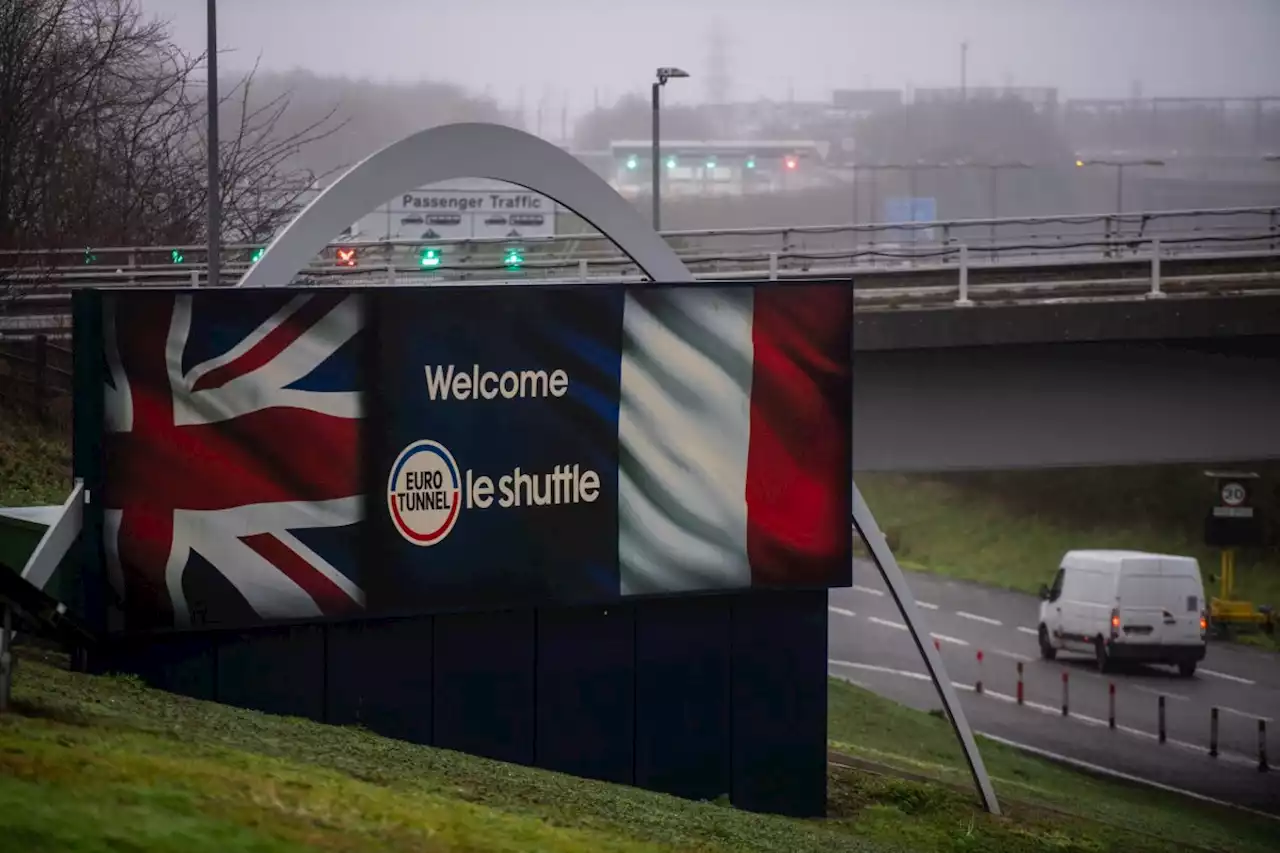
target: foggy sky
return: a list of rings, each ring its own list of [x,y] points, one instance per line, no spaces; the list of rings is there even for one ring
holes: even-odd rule
[[[447,79],[515,108],[523,98],[528,117],[544,99],[550,113],[582,114],[597,96],[606,104],[624,92],[646,90],[657,65],[679,65],[694,76],[668,85],[669,103],[705,101],[711,27],[718,21],[727,37],[732,98],[827,99],[833,87],[957,86],[960,78],[960,42],[968,39],[968,85],[1058,86],[1063,97],[1125,97],[1138,79],[1146,96],[1280,95],[1280,0],[688,0],[218,0],[220,60],[225,70],[248,68],[260,54],[262,67],[275,70],[296,68],[382,80]],[[144,11],[172,19],[174,36],[185,49],[203,50],[205,0],[139,0]]]

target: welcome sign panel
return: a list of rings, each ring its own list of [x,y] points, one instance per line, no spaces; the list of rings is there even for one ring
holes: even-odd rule
[[[848,283],[731,286],[490,286],[109,294],[104,297],[106,569],[127,629],[215,625],[478,607],[609,601],[628,596],[766,587],[829,587],[850,583],[851,291]]]

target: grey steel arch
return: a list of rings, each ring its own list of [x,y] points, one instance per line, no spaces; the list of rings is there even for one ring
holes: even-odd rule
[[[456,178],[479,177],[505,181],[551,197],[600,230],[650,278],[664,282],[693,282],[693,275],[666,242],[634,208],[595,173],[567,152],[523,131],[488,123],[462,123],[426,129],[392,144],[356,164],[320,194],[272,241],[259,261],[249,269],[236,286],[286,284],[343,228],[406,187],[416,187]],[[929,670],[988,811],[999,814],[998,803],[973,735],[940,656],[925,639],[916,604],[900,569],[855,483],[853,487],[854,524],[866,541]]]
[[[461,123],[428,128],[389,145],[352,167],[317,196],[267,247],[262,257],[242,277],[236,286],[287,285],[344,227],[403,190],[457,178],[474,177],[501,180],[547,195],[571,210],[607,236],[653,280],[667,282],[694,281],[693,276],[670,247],[641,216],[639,212],[591,170],[567,152],[521,130],[489,123]]]

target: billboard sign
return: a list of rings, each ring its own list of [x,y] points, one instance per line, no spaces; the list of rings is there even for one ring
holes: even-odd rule
[[[243,626],[272,621],[582,602],[748,588],[826,588],[850,583],[852,294],[848,282],[803,284],[487,286],[121,292],[81,296],[101,300],[104,405],[102,435],[104,567],[128,630],[197,626]]]
[[[359,238],[369,240],[403,239],[460,240],[464,239],[548,237],[555,235],[556,203],[542,194],[497,181],[464,181],[458,180],[401,193],[361,219],[355,229]]]

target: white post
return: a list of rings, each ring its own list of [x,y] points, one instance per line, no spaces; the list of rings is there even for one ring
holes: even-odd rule
[[[584,283],[588,281],[588,261],[585,259],[579,259],[579,280]]]
[[[1147,296],[1150,298],[1162,298],[1167,295],[1161,290],[1161,252],[1159,238],[1151,240],[1151,289]]]
[[[386,268],[386,274],[387,276],[386,285],[393,285],[396,283],[395,266],[393,261],[388,261]]]
[[[967,244],[959,244],[959,291],[958,298],[954,303],[960,307],[968,307],[974,305],[968,294],[968,248]]]
[[[191,285],[193,287],[200,287],[200,282],[199,271],[194,269],[190,271]]]
[[[774,281],[778,280],[778,252],[769,252],[769,280]]]

